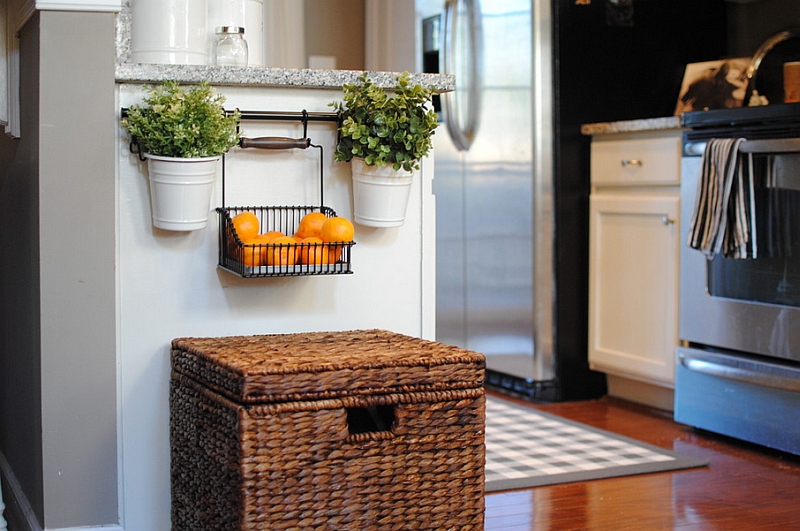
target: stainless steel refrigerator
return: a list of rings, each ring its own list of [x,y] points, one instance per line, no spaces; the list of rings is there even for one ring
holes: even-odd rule
[[[446,1],[443,13],[425,17],[423,39],[426,52],[439,54],[439,70],[456,74],[457,92],[442,96],[442,127],[434,138],[436,173],[434,188],[437,204],[437,340],[485,353],[492,378],[499,377],[513,387],[548,386],[555,378],[552,343],[548,330],[552,325],[552,306],[546,302],[537,306],[537,301],[552,301],[551,269],[552,221],[551,151],[539,149],[553,135],[549,127],[534,128],[534,124],[550,124],[548,103],[552,97],[549,70],[540,66],[549,63],[550,44],[547,13],[533,13],[530,0],[484,1]]]
[[[435,165],[434,193],[437,205],[437,340],[486,354],[489,384],[535,399],[566,400],[598,397],[606,392],[604,375],[589,370],[587,357],[588,257],[588,139],[580,134],[580,123],[671,115],[685,62],[719,53],[719,45],[697,50],[700,31],[688,35],[667,26],[672,21],[684,27],[702,27],[707,41],[721,40],[724,47],[724,17],[716,21],[722,1],[678,0],[674,2],[636,2],[632,0],[552,0],[416,0],[424,71],[456,74],[456,90],[441,97],[442,127],[434,137]],[[630,94],[611,93],[607,86]]]

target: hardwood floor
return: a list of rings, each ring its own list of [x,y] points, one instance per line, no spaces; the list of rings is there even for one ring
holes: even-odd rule
[[[485,531],[545,531],[590,530],[636,531],[677,530],[681,531],[800,530],[800,458],[697,430],[674,422],[668,413],[606,397],[600,400],[541,405],[519,401],[558,415],[684,454],[709,460],[711,465],[702,468],[599,480],[486,494]]]

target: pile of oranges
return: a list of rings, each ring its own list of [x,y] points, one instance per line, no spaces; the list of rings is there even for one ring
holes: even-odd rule
[[[354,235],[354,225],[347,219],[339,216],[329,217],[320,212],[312,212],[305,215],[301,220],[295,233],[289,236],[279,231],[269,231],[261,234],[258,217],[252,211],[244,211],[231,218],[234,231],[243,245],[241,258],[243,264],[248,267],[269,266],[288,266],[300,264],[311,265],[333,264],[339,260],[345,245],[353,241]]]

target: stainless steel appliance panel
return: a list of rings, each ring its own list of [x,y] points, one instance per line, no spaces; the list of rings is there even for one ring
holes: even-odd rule
[[[485,2],[479,3],[481,57],[478,62],[480,89],[472,92],[466,89],[442,96],[445,118],[456,118],[473,128],[462,136],[469,140],[468,150],[443,130],[434,137],[436,168],[434,191],[437,198],[437,340],[482,352],[487,355],[487,367],[526,380],[553,379],[553,365],[534,358],[534,223],[533,101],[532,20],[531,3],[527,1]],[[465,96],[471,105],[477,103],[475,120],[452,100]],[[456,54],[456,61],[451,67],[469,72],[471,67],[457,62],[468,60],[467,54]],[[455,37],[449,45],[471,47],[470,39]],[[460,2],[462,13],[469,2]],[[537,363],[543,370],[534,370]]]
[[[747,138],[740,148],[740,163],[744,162],[753,181],[752,192],[757,254],[755,258],[737,259],[715,255],[712,259],[686,245],[681,249],[679,338],[687,344],[677,349],[674,416],[677,422],[800,455],[800,290],[800,225],[800,192],[794,184],[800,159],[800,142],[796,137],[796,119],[783,112],[771,117],[774,109],[746,108],[684,115],[684,125],[700,120],[694,130],[684,133],[684,153],[681,182],[681,221],[683,242],[687,242],[701,174],[704,142],[711,138]]]
[[[709,265],[705,256],[700,252],[684,246],[681,252],[679,337],[683,340],[705,345],[791,360],[800,361],[800,307],[714,295],[709,289]],[[701,170],[701,156],[685,156],[682,161],[681,210],[682,241],[686,243]],[[753,268],[761,258],[757,258],[746,266]],[[798,262],[796,257],[789,259],[788,263]],[[800,226],[800,218],[795,216],[796,223]],[[780,283],[780,278],[775,280],[776,285]],[[715,260],[730,260],[716,257]]]
[[[783,451],[800,455],[800,368],[767,362],[762,359],[728,353],[690,348],[678,348],[678,364],[676,368],[675,417],[679,422]]]

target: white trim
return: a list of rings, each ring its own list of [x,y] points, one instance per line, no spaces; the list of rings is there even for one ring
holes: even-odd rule
[[[421,189],[421,213],[422,217],[421,252],[421,323],[420,338],[435,341],[436,335],[436,197],[433,191],[433,185],[435,165],[435,152],[431,153],[420,161],[421,169],[419,176],[422,184]]]
[[[121,157],[120,150],[121,142],[117,141],[115,149],[115,158],[116,162],[114,202],[115,216],[115,239],[117,243],[115,247],[114,262],[118,266],[114,268],[115,282],[115,307],[116,367],[117,413],[116,417],[117,435],[117,480],[118,502],[118,515],[119,521],[124,528],[126,524],[126,517],[124,441],[124,382],[122,370],[124,365],[122,357],[123,347],[122,332],[123,328],[122,309],[121,279],[122,263],[120,247],[121,222],[120,211],[120,163]],[[115,109],[120,109],[120,85],[115,85]]]
[[[47,0],[45,1],[35,0],[35,9],[40,10],[74,11],[109,12],[119,12],[121,9],[122,0],[85,0],[78,2],[67,0]]]

